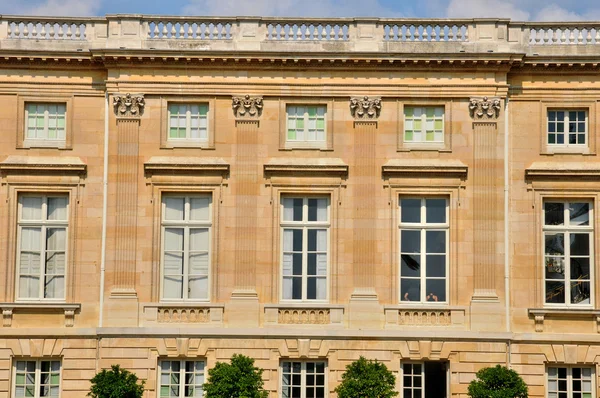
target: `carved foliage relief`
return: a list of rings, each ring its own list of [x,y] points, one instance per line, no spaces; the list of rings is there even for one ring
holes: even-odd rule
[[[128,93],[124,95],[117,94],[113,98],[113,104],[115,113],[118,117],[135,118],[139,118],[143,112],[145,104],[145,102],[143,94],[132,94]]]
[[[350,107],[351,115],[356,119],[367,119],[373,120],[378,118],[380,114],[381,108],[381,98],[370,98],[366,96],[361,98],[355,97],[350,99]]]
[[[245,97],[232,97],[232,107],[234,114],[235,118],[258,118],[262,114],[263,104],[263,98],[260,96],[252,97],[248,95],[243,96]]]
[[[470,98],[469,108],[470,114],[473,119],[483,120],[488,119],[498,119],[501,107],[501,102],[500,98],[493,98],[484,97],[480,98]]]

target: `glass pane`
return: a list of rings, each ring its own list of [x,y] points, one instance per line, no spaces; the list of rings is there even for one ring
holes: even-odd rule
[[[426,223],[446,223],[446,199],[426,199]]]
[[[426,301],[438,302],[439,301],[441,302],[446,301],[445,292],[445,286],[446,282],[445,279],[427,279],[426,284]]]
[[[590,304],[590,282],[577,281],[571,283],[571,304]]]
[[[564,282],[554,281],[546,281],[546,296],[545,303],[565,303],[565,299]]]
[[[570,221],[569,221],[571,225],[589,225],[589,203],[569,203],[569,213]]]
[[[401,205],[401,223],[419,223],[421,218],[421,199],[401,199],[400,203]]]
[[[21,210],[22,208],[21,217],[22,220],[42,220],[42,197],[37,197],[25,196],[21,198]]]
[[[204,299],[208,298],[208,277],[190,277],[188,283],[188,298],[193,299]]]
[[[420,279],[409,279],[401,278],[401,295],[402,301],[413,301],[417,302],[421,300],[420,283]]]
[[[211,200],[210,197],[197,197],[190,199],[190,213],[191,211],[190,218],[192,220],[204,220],[206,221],[210,219],[209,208],[210,210],[210,204]]]
[[[586,233],[581,233],[575,234],[573,233],[569,235],[570,239],[570,254],[573,256],[578,256],[580,255],[585,256],[589,255],[590,251],[590,235]]]
[[[446,277],[446,255],[426,255],[426,277]]]
[[[208,251],[209,247],[209,232],[207,228],[203,228],[201,229],[190,229],[190,233],[189,250],[192,251]]]
[[[185,198],[166,197],[164,199],[165,207],[165,211],[164,220],[183,220],[184,218]]]
[[[445,231],[426,231],[426,253],[446,253],[446,235]]]
[[[49,197],[48,200],[48,220],[67,220],[67,197]]]
[[[327,199],[323,198],[308,198],[308,221],[327,221]]]
[[[164,245],[164,249],[167,251],[183,251],[183,245],[184,229],[180,228],[165,228],[164,237],[165,242]]]
[[[545,253],[548,255],[553,255],[555,256],[560,255],[564,255],[564,233],[545,233]]]
[[[421,235],[420,231],[408,230],[401,230],[401,253],[420,253],[421,249]]]
[[[589,258],[571,258],[570,263],[570,268],[571,274],[570,276],[572,280],[580,279],[589,280],[590,278],[590,262]]]
[[[401,254],[401,276],[405,277],[409,276],[412,277],[416,277],[420,276],[420,255],[415,255]]]
[[[545,225],[564,225],[564,204],[560,203],[546,202],[544,205]]]

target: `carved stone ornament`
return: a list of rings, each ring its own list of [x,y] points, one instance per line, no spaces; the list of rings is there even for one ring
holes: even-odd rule
[[[350,107],[351,115],[356,119],[376,119],[379,117],[381,109],[381,98],[370,98],[365,96],[362,98],[355,97],[350,99]]]
[[[232,107],[234,114],[235,118],[257,118],[261,116],[263,107],[263,99],[261,96],[251,97],[248,94],[243,97],[232,97]]]
[[[492,98],[485,97],[481,98],[470,98],[469,108],[472,119],[498,119],[501,107],[501,102],[500,98]]]
[[[145,102],[143,94],[132,94],[128,93],[124,95],[115,95],[113,98],[113,104],[115,113],[117,117],[132,118],[139,118],[143,112],[145,104]]]

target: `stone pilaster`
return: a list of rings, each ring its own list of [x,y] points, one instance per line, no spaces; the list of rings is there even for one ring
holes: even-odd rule
[[[498,251],[498,237],[503,229],[502,218],[498,215],[502,214],[502,164],[501,151],[498,147],[498,120],[501,108],[501,102],[499,98],[483,98],[471,98],[469,105],[470,114],[473,120],[473,212],[473,284],[474,288],[471,307],[472,322],[477,323],[478,330],[486,324],[492,330],[499,328],[502,323],[502,306],[498,299],[498,294],[496,290],[496,269],[502,264],[502,255]]]
[[[355,287],[350,299],[349,317],[350,323],[356,326],[360,325],[371,324],[377,325],[381,320],[378,298],[375,287],[378,263],[377,242],[377,225],[375,221],[377,217],[377,192],[380,175],[376,162],[376,140],[379,114],[381,109],[381,100],[377,98],[362,97],[350,99],[350,110],[354,120],[354,140],[353,205],[354,214],[353,219],[353,282]]]
[[[107,305],[107,316],[109,320],[107,326],[112,323],[124,326],[137,326],[137,318],[130,315],[137,314],[136,274],[138,189],[139,166],[138,162],[139,148],[139,126],[145,103],[143,94],[132,94],[121,95],[117,94],[112,98],[117,121],[116,188],[114,248],[115,248],[112,287]]]
[[[256,286],[257,236],[257,211],[258,205],[260,172],[258,153],[258,137],[259,119],[262,113],[262,97],[252,97],[248,95],[244,97],[232,97],[232,107],[236,121],[235,166],[232,170],[231,180],[233,184],[232,188],[235,194],[235,220],[236,224],[234,242],[234,281],[235,285],[227,312],[230,323],[240,326],[258,326],[259,320],[259,305]]]

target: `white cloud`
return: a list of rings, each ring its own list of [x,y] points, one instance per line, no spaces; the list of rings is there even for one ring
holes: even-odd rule
[[[6,4],[3,13],[7,14],[24,15],[53,16],[93,16],[97,14],[101,7],[102,0],[60,0],[26,1],[23,0],[19,1],[15,1],[11,4]]]
[[[539,11],[535,15],[534,20],[539,21],[576,21],[585,19],[582,15],[565,9],[555,4],[551,4],[546,6]]]
[[[258,0],[245,1],[240,0],[189,0],[188,4],[182,9],[184,13],[190,15],[245,16],[291,16],[330,17],[353,16],[366,16],[399,17],[400,14],[379,4],[379,0]]]
[[[528,20],[531,14],[517,5],[517,1],[513,0],[497,1],[499,0],[451,0],[447,7],[446,13],[448,18],[510,18],[514,20]]]

